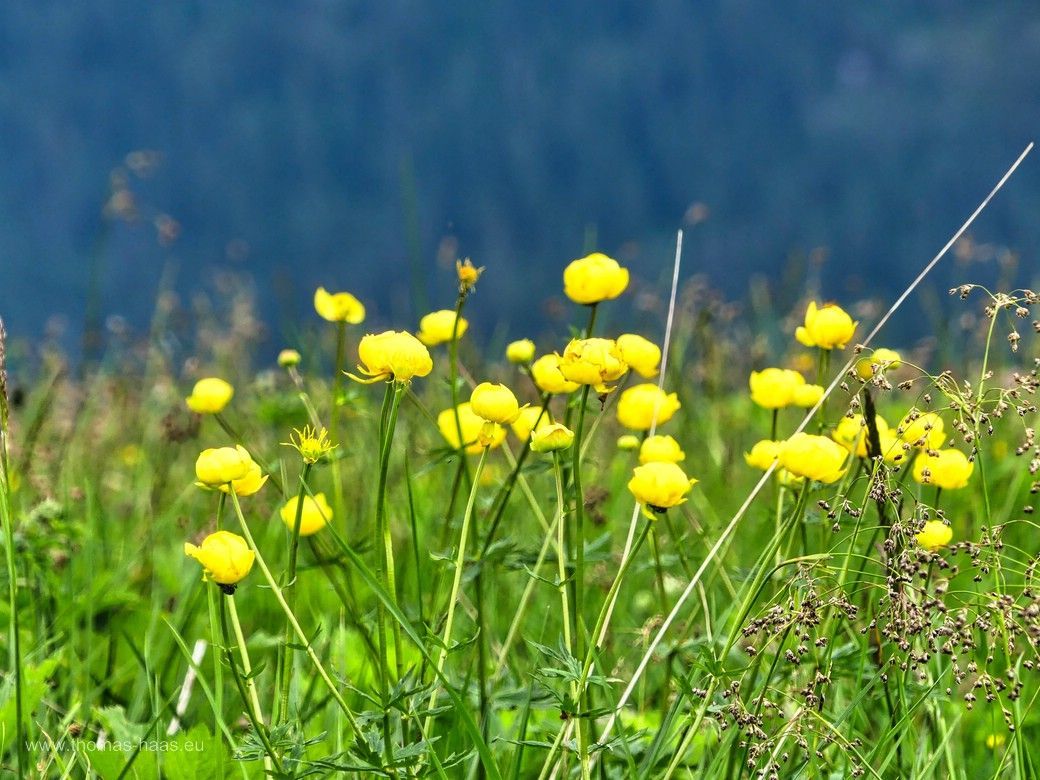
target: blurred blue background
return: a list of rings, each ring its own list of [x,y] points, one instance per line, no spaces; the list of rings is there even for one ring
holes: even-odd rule
[[[1040,5],[949,0],[914,3],[722,2],[380,1],[125,2],[36,0],[4,3],[0,17],[0,309],[15,334],[38,337],[50,315],[62,314],[74,334],[88,317],[117,312],[140,328],[147,322],[164,269],[181,292],[207,288],[223,269],[251,273],[276,346],[281,326],[308,312],[314,286],[351,290],[369,303],[374,322],[409,327],[423,310],[453,304],[452,260],[463,255],[490,269],[473,304],[476,317],[519,333],[558,289],[561,267],[593,245],[626,261],[647,290],[667,274],[675,228],[689,227],[686,267],[737,296],[756,272],[774,279],[800,257],[823,260],[818,281],[823,296],[837,299],[900,288],[947,238],[1036,132],[1040,115]],[[1040,240],[1040,162],[1030,162],[985,216],[975,237],[1019,250],[1028,269]],[[974,270],[953,281],[975,281]]]

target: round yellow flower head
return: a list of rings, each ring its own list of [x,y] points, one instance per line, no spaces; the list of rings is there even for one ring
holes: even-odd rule
[[[804,477],[827,484],[835,482],[844,475],[849,453],[844,447],[828,437],[799,432],[785,441],[780,450],[779,457],[780,465],[796,476]]]
[[[677,463],[685,459],[685,453],[681,448],[678,442],[670,435],[654,435],[645,439],[640,448],[638,461],[642,464],[653,462],[662,462]]]
[[[814,384],[802,384],[795,387],[792,396],[792,401],[793,405],[804,408],[810,408],[816,405],[823,395],[825,389],[822,386]]]
[[[913,465],[913,477],[918,483],[933,485],[946,490],[963,488],[967,485],[974,468],[974,463],[960,450],[950,448],[936,451],[934,455],[926,451],[920,452]]]
[[[623,360],[617,344],[614,340],[601,338],[575,339],[569,342],[560,360],[559,369],[565,379],[583,385],[592,385],[600,392],[607,392],[606,383],[617,380],[627,372],[628,366]]]
[[[430,313],[421,318],[417,338],[429,348],[452,340],[456,315],[454,310],[445,309]],[[461,338],[468,329],[468,320],[459,316],[456,337]]]
[[[778,459],[780,451],[784,443],[783,441],[761,440],[754,444],[750,452],[744,454],[745,462],[751,467],[760,469],[764,471],[771,467],[774,462]]]
[[[808,347],[817,347],[828,350],[836,348],[841,349],[852,339],[858,323],[853,321],[849,314],[835,304],[827,304],[818,308],[814,300],[808,305],[803,326],[799,326],[796,331],[796,339],[802,344]]]
[[[459,449],[461,445],[465,443],[465,451],[471,454],[480,454],[484,446],[481,442],[481,435],[485,420],[474,412],[470,402],[464,402],[458,406],[458,424],[462,432],[463,442],[459,442],[458,432],[456,426],[455,411],[451,408],[443,410],[437,417],[438,428],[444,438],[452,448]],[[506,430],[500,426],[493,426],[489,447],[494,448],[501,444],[506,435]]]
[[[570,263],[563,272],[564,293],[573,301],[580,304],[593,304],[606,300],[615,299],[625,291],[629,282],[629,271],[620,266],[617,261],[601,253],[593,253]]]
[[[300,512],[300,536],[309,536],[315,534],[331,522],[333,515],[332,509],[323,493],[316,493],[313,497],[307,494],[303,498],[302,508]],[[279,510],[280,517],[290,532],[294,531],[297,511],[299,506],[298,496],[292,496]]]
[[[268,475],[263,474],[261,468],[251,457],[248,452],[241,448],[247,463],[247,472],[243,477],[235,479],[230,482],[230,489],[228,484],[223,484],[218,487],[223,492],[228,494],[232,489],[236,495],[242,497],[250,496],[258,492],[268,480]]]
[[[515,421],[520,413],[520,406],[513,392],[506,385],[483,382],[476,386],[471,395],[470,402],[473,412],[486,421],[501,424],[509,424]]]
[[[250,571],[255,559],[255,554],[241,536],[227,531],[218,531],[207,536],[199,546],[185,542],[184,551],[186,555],[195,559],[203,566],[206,577],[217,584],[225,586],[225,592],[234,592],[232,587],[242,580]]]
[[[634,468],[633,475],[628,484],[628,488],[638,502],[656,512],[662,512],[667,509],[684,503],[687,495],[697,480],[689,478],[680,466],[674,463],[662,462],[650,462]]]
[[[868,457],[868,431],[865,418],[859,414],[854,414],[842,418],[831,434],[832,438],[851,452],[857,457],[864,458]],[[884,440],[889,431],[889,425],[879,416],[875,416],[875,422],[878,429],[879,439]],[[882,454],[886,449],[882,447]]]
[[[402,331],[386,331],[379,334],[368,334],[361,339],[358,348],[358,354],[362,365],[358,365],[358,370],[369,378],[365,379],[350,375],[355,381],[370,383],[385,379],[402,382],[409,382],[415,377],[424,377],[432,371],[433,363],[426,346],[410,333]]]
[[[535,352],[535,345],[533,341],[529,339],[521,339],[509,343],[506,348],[506,358],[510,363],[519,364],[528,364],[533,360]]]
[[[575,437],[574,432],[560,423],[551,423],[540,428],[532,434],[530,444],[532,451],[539,452],[548,452],[562,450],[571,446]]]
[[[805,379],[799,372],[789,369],[772,367],[759,371],[752,371],[749,377],[749,387],[752,401],[759,406],[766,409],[779,409],[791,405],[794,401],[796,389],[801,386],[805,385]]]
[[[941,521],[935,520],[930,520],[925,523],[921,532],[917,533],[915,537],[918,544],[925,549],[931,552],[935,552],[947,546],[951,540],[953,535],[952,528]]]
[[[651,378],[657,376],[661,357],[661,350],[656,344],[637,334],[621,334],[616,341],[622,360],[643,378]]]
[[[365,318],[365,307],[356,297],[347,292],[330,293],[323,287],[318,287],[314,294],[314,307],[319,316],[330,322],[345,322],[349,324],[360,324]]]
[[[190,396],[185,399],[186,404],[191,411],[200,414],[213,414],[221,412],[232,399],[234,392],[233,386],[221,378],[209,377],[200,380],[196,383]]]
[[[247,451],[240,445],[233,447],[210,448],[201,452],[196,461],[195,470],[198,481],[202,486],[211,487],[219,487],[247,477],[253,462]]]
[[[641,445],[640,438],[632,434],[624,434],[617,439],[616,445],[620,451],[634,451],[639,449]]]
[[[629,388],[622,392],[618,400],[616,412],[617,418],[621,425],[632,430],[641,431],[649,430],[654,424],[656,414],[656,424],[661,425],[670,420],[681,405],[675,393],[667,393],[653,383],[643,383]]]
[[[521,409],[517,418],[510,424],[514,434],[520,441],[524,442],[529,440],[534,430],[543,428],[553,423],[547,409],[543,411],[542,407],[525,406]]]
[[[856,363],[855,369],[858,377],[864,381],[869,381],[874,375],[883,373],[887,370],[897,370],[902,364],[901,357],[898,352],[885,348],[878,348],[869,356],[860,358]]]
[[[913,410],[901,420],[897,430],[902,440],[913,447],[934,450],[939,448],[946,439],[943,420],[936,412],[919,413]]]
[[[279,354],[277,358],[277,362],[280,367],[287,368],[295,366],[299,364],[301,360],[301,355],[296,349],[283,349]]]
[[[542,392],[552,394],[567,394],[573,392],[579,388],[580,384],[566,380],[560,370],[561,357],[553,352],[538,358],[531,366],[531,372],[535,383]]]

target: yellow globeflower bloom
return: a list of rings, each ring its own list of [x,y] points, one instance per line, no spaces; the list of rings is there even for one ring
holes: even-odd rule
[[[656,344],[637,334],[621,334],[616,341],[622,360],[643,378],[651,378],[657,376],[661,357],[661,350]]]
[[[477,385],[472,392],[470,400],[472,410],[486,421],[501,424],[510,424],[516,420],[520,413],[520,406],[513,392],[506,385],[484,382]]]
[[[967,485],[974,468],[974,463],[960,450],[950,448],[938,451],[933,455],[926,451],[919,454],[914,463],[913,470],[914,479],[921,484],[931,484],[943,489],[959,489]]]
[[[785,441],[780,450],[779,457],[780,465],[796,476],[804,477],[827,484],[835,482],[845,474],[849,453],[844,447],[828,437],[799,432]]]
[[[463,442],[459,442],[454,410],[450,408],[440,412],[437,418],[438,429],[451,447],[458,450],[463,443],[467,452],[473,454],[480,454],[484,447],[481,441],[481,433],[486,421],[474,412],[470,402],[464,402],[458,406],[458,422],[462,432]],[[493,426],[489,447],[494,448],[501,444],[506,435],[505,429],[500,426]]]
[[[333,516],[332,509],[323,493],[317,493],[312,497],[308,495],[304,495],[300,519],[300,536],[309,536],[315,534],[331,521]],[[282,520],[290,532],[294,532],[297,511],[299,506],[298,496],[293,496],[283,505],[279,511]]]
[[[664,462],[677,463],[685,459],[685,453],[681,448],[678,442],[670,435],[654,435],[645,439],[640,447],[639,460],[641,464],[653,462]]]
[[[519,364],[528,364],[533,360],[535,352],[535,345],[533,341],[529,339],[521,339],[509,343],[506,348],[506,358],[510,363]]]
[[[233,447],[210,448],[201,452],[197,459],[195,467],[197,479],[202,486],[211,487],[219,487],[247,477],[253,462],[247,451],[240,445]]]
[[[230,490],[228,484],[221,484],[219,489],[228,494],[232,489],[237,496],[245,497],[250,496],[258,492],[268,480],[268,475],[263,474],[259,466],[246,451],[244,456],[248,461],[246,473],[243,477],[230,481]]]
[[[798,327],[795,334],[798,341],[806,346],[830,350],[835,348],[842,349],[852,339],[858,323],[853,321],[849,314],[835,304],[827,304],[818,308],[814,300],[808,305],[803,326]]]
[[[283,349],[279,354],[277,358],[277,362],[280,367],[287,368],[295,366],[299,364],[301,360],[301,355],[296,349]]]
[[[566,267],[563,276],[565,294],[573,301],[580,304],[593,304],[606,300],[615,299],[627,288],[629,281],[629,271],[620,266],[617,261],[601,253],[594,253],[582,258],[574,260]]]
[[[190,396],[185,399],[186,404],[191,411],[200,414],[213,414],[221,412],[232,399],[234,392],[233,386],[221,378],[209,377],[200,380],[196,383]]]
[[[913,411],[902,419],[898,427],[899,434],[903,441],[914,447],[934,450],[939,448],[946,439],[943,420],[937,413],[933,412],[920,413]]]
[[[657,426],[669,421],[681,405],[675,393],[667,393],[653,383],[644,383],[625,389],[618,400],[616,412],[617,418],[621,425],[632,430],[642,431],[651,429],[656,419]]]
[[[575,433],[562,424],[556,423],[551,424],[541,427],[532,434],[530,444],[531,449],[536,452],[546,452],[562,450],[571,446],[575,437]]]
[[[865,459],[868,455],[868,431],[866,421],[863,415],[854,414],[842,418],[831,434],[832,438],[858,457]],[[887,423],[879,416],[874,417],[880,440],[884,440],[890,429]],[[881,453],[885,452],[884,446]]]
[[[633,475],[628,484],[628,488],[638,502],[655,511],[662,512],[667,509],[684,503],[687,495],[697,480],[689,478],[680,466],[674,463],[662,462],[650,462],[634,468]]]
[[[432,371],[433,363],[426,346],[411,334],[403,331],[386,331],[379,334],[368,334],[361,339],[358,348],[358,355],[362,365],[358,365],[358,370],[369,378],[364,379],[348,374],[355,381],[370,383],[384,379],[403,382],[408,382],[415,377],[424,377]]]
[[[543,411],[542,407],[526,406],[520,410],[519,416],[511,424],[511,428],[518,439],[523,442],[528,440],[535,429],[541,429],[552,424],[551,416],[547,410]]]
[[[203,566],[206,577],[222,586],[233,586],[242,580],[251,570],[256,555],[241,536],[227,531],[218,531],[207,536],[199,546],[185,542],[184,547],[185,554],[195,559]]]
[[[777,409],[786,407],[793,404],[797,388],[805,385],[805,379],[799,372],[792,370],[772,367],[759,371],[752,371],[749,377],[749,387],[752,401],[761,407],[768,409]]]
[[[429,348],[452,340],[453,332],[456,328],[455,324],[456,314],[454,310],[445,309],[430,313],[421,318],[417,335],[418,339]],[[460,315],[458,322],[456,338],[461,338],[468,329],[468,321]]]
[[[878,348],[869,356],[860,358],[856,363],[855,369],[858,377],[864,381],[868,381],[876,374],[884,373],[885,371],[898,369],[902,364],[900,353],[886,348]]]
[[[599,338],[573,339],[566,347],[560,360],[559,369],[565,379],[583,385],[591,385],[601,392],[606,392],[605,383],[617,380],[627,372],[628,368],[622,357],[616,342],[610,339]]]
[[[941,521],[935,520],[930,520],[925,523],[922,531],[915,535],[915,539],[919,545],[929,551],[934,552],[948,545],[952,538],[953,534],[952,528]]]
[[[793,405],[804,408],[810,408],[816,405],[823,395],[825,389],[822,386],[814,384],[800,384],[793,389],[792,400]]]
[[[749,466],[763,470],[768,470],[779,457],[780,451],[784,443],[783,441],[775,441],[766,439],[756,442],[753,446],[750,452],[744,454],[745,461]]]
[[[626,451],[634,451],[640,448],[640,438],[632,434],[624,434],[618,438],[616,444],[619,450]]]
[[[556,353],[551,353],[538,358],[531,366],[532,376],[537,386],[542,392],[552,394],[565,394],[573,392],[581,386],[577,383],[567,380],[560,371],[560,364],[561,358]]]
[[[360,324],[365,318],[365,307],[356,297],[347,292],[330,293],[323,287],[318,287],[314,294],[314,307],[319,316],[328,321],[335,322],[345,322],[349,324]]]

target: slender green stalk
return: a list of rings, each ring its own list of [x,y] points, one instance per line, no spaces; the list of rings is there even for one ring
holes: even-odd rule
[[[380,467],[377,490],[376,522],[377,536],[381,539],[383,556],[380,562],[380,568],[387,591],[397,605],[396,578],[392,534],[386,515],[386,498],[389,461],[400,404],[404,389],[402,384],[395,382],[387,385],[384,407],[389,404],[386,417],[385,431],[383,431],[380,452]],[[395,656],[395,677],[400,680],[403,665],[401,640],[399,627],[394,623],[392,627]]]
[[[0,519],[2,519],[7,573],[7,596],[10,615],[9,630],[9,658],[10,672],[14,680],[15,712],[16,765],[20,776],[24,776],[23,771],[27,759],[26,750],[23,695],[23,680],[20,615],[18,607],[18,570],[16,565],[14,531],[14,514],[12,505],[8,449],[9,428],[6,380],[6,372],[3,364],[4,336],[3,325],[0,321],[0,379],[4,380],[4,386],[0,388],[0,411],[2,415],[0,422],[0,489]]]
[[[290,533],[290,543],[287,568],[284,583],[286,599],[290,609],[295,612],[297,567],[300,533],[307,481],[312,464],[305,462],[300,478],[300,484],[297,494],[297,501],[293,527]],[[283,722],[289,719],[289,709],[288,705],[293,669],[293,652],[290,647],[293,633],[291,625],[287,620],[283,632],[283,642],[279,650],[280,691],[274,716],[275,722]]]
[[[337,331],[336,353],[329,418],[330,429],[329,433],[332,444],[341,448],[340,434],[341,412],[340,405],[343,389],[346,349],[346,321],[337,321]],[[340,457],[333,457],[332,462],[332,471],[334,491],[333,504],[336,516],[343,517],[345,508],[343,490],[343,484]]]
[[[567,580],[566,529],[564,519],[566,515],[563,489],[564,481],[563,470],[559,451],[553,453],[557,508],[555,521],[557,528],[557,538],[556,551],[558,566],[558,588],[560,592],[564,641],[567,652],[573,655],[574,651],[571,627],[571,622]]]

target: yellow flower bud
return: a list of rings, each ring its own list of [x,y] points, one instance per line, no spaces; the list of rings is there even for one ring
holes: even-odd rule
[[[268,480],[268,475],[264,475],[260,467],[243,448],[244,456],[248,461],[246,474],[242,477],[232,480],[229,488],[228,484],[223,484],[218,487],[222,492],[229,493],[232,489],[237,496],[243,497],[250,496],[258,492]]]
[[[643,378],[651,378],[656,376],[661,358],[661,350],[656,344],[637,334],[621,334],[616,341],[622,360]]]
[[[915,539],[919,545],[929,551],[935,552],[948,545],[953,536],[952,528],[941,521],[935,520],[930,520],[925,523],[922,531],[915,535]]]
[[[185,399],[186,404],[191,411],[200,414],[213,414],[221,412],[230,401],[234,393],[233,386],[221,378],[209,377],[200,380],[196,383],[190,396]]]
[[[685,459],[685,453],[681,448],[678,442],[670,435],[654,435],[645,439],[640,448],[638,461],[642,464],[653,462],[660,462],[677,463]]]
[[[780,441],[766,440],[760,440],[754,444],[750,452],[744,454],[745,461],[749,466],[763,470],[767,470],[778,458],[779,454],[784,442]]]
[[[793,405],[804,408],[810,408],[816,405],[823,395],[825,389],[822,386],[814,384],[802,384],[795,387],[792,396],[792,401]]]
[[[785,441],[780,450],[779,457],[780,465],[796,476],[804,477],[827,484],[835,482],[844,475],[849,454],[847,450],[831,438],[800,432]]]
[[[319,287],[314,293],[314,307],[319,316],[330,322],[345,322],[349,324],[360,324],[365,318],[365,307],[356,297],[347,292],[330,293],[323,287]]]
[[[453,449],[459,449],[461,445],[465,444],[465,451],[471,454],[479,454],[484,447],[480,442],[482,430],[485,420],[474,412],[469,401],[458,405],[458,425],[461,429],[463,441],[459,441],[454,409],[449,408],[440,412],[437,418],[438,428],[444,438]],[[489,447],[494,448],[500,445],[505,438],[507,432],[500,426],[495,426],[491,435]]]
[[[541,429],[553,423],[548,410],[544,410],[540,407],[525,406],[521,409],[517,419],[510,424],[515,436],[522,442],[528,441],[536,428]]]
[[[896,370],[902,365],[901,356],[893,350],[885,348],[878,348],[869,356],[863,357],[858,360],[855,367],[857,375],[862,381],[868,381],[876,374],[883,373],[887,370]]]
[[[794,402],[795,394],[798,387],[805,385],[805,379],[799,372],[792,370],[772,367],[758,372],[752,371],[749,378],[749,385],[752,401],[761,407],[768,409],[778,409],[786,407]]]
[[[184,543],[184,551],[186,555],[195,559],[202,565],[207,578],[223,586],[233,586],[242,580],[251,570],[256,555],[241,536],[227,531],[218,531],[205,537],[200,546],[189,543]]]
[[[467,293],[474,287],[485,269],[484,267],[475,268],[470,259],[466,258],[465,260],[456,260],[456,265],[457,277],[459,281],[460,292]]]
[[[627,372],[628,367],[622,358],[616,342],[610,339],[599,338],[573,339],[566,347],[560,360],[559,369],[565,379],[583,385],[591,385],[601,392],[606,392],[605,383],[617,380]]]
[[[455,324],[456,314],[454,310],[445,309],[430,313],[421,318],[417,338],[429,348],[452,340],[454,334],[456,339],[461,338],[468,328],[468,321],[460,316],[458,320],[457,333]]]
[[[667,393],[651,383],[644,383],[625,389],[618,400],[616,413],[619,423],[626,428],[639,431],[649,430],[653,425],[656,417],[656,424],[661,425],[669,421],[681,405],[675,393]]]
[[[580,384],[566,380],[560,370],[560,364],[561,358],[556,353],[551,353],[538,358],[531,366],[532,376],[537,386],[542,392],[552,394],[567,394],[573,392],[579,388]]]
[[[201,452],[197,459],[195,468],[197,479],[202,486],[211,487],[218,487],[246,477],[253,462],[248,453],[241,445],[233,447],[210,448]]]
[[[803,326],[798,327],[796,331],[796,339],[802,344],[809,347],[817,347],[828,350],[836,348],[843,349],[852,338],[858,325],[845,311],[835,304],[827,304],[818,308],[814,300],[808,305]]]
[[[655,511],[661,511],[684,503],[687,495],[697,480],[689,478],[678,464],[663,462],[651,462],[635,467],[628,488],[638,502]]]
[[[535,345],[533,341],[529,339],[521,339],[509,343],[506,348],[506,358],[510,363],[519,364],[525,364],[529,363],[533,360],[535,352]]]
[[[619,437],[616,444],[619,450],[626,451],[634,451],[640,448],[641,445],[639,437],[632,434],[626,434]]]
[[[552,423],[538,429],[532,434],[530,444],[531,449],[536,452],[546,452],[562,450],[571,446],[575,437],[575,433],[560,423]]]
[[[974,468],[974,463],[960,450],[950,448],[936,451],[934,455],[926,451],[920,452],[913,465],[913,476],[916,481],[922,484],[934,485],[942,489],[959,489],[967,485]]]
[[[520,413],[520,406],[513,392],[506,385],[483,382],[476,386],[471,395],[470,401],[473,411],[484,420],[500,424],[509,424],[515,421]]]
[[[315,534],[327,525],[333,518],[332,509],[323,493],[316,493],[313,497],[307,494],[303,498],[302,508],[300,512],[300,527],[299,532],[302,537]],[[291,533],[294,531],[297,511],[300,506],[297,496],[293,496],[283,505],[279,511],[281,519]]]
[[[902,440],[913,447],[934,450],[939,448],[946,439],[943,420],[937,413],[933,412],[920,413],[913,410],[902,419],[897,430]]]
[[[629,271],[620,266],[617,261],[601,253],[594,253],[573,261],[566,267],[563,275],[565,295],[573,301],[580,304],[592,304],[616,298],[627,288],[629,281]]]
[[[277,358],[277,362],[280,367],[287,368],[295,366],[299,364],[301,360],[301,355],[296,349],[283,349],[279,354]]]
[[[830,435],[833,439],[858,457],[865,459],[868,455],[868,431],[865,418],[859,414],[853,414],[842,418]],[[889,432],[889,425],[880,417],[875,415],[875,421],[879,434],[879,439],[884,439]],[[882,447],[882,453],[886,452]]]
[[[361,362],[358,366],[358,371],[368,376],[367,380],[349,374],[355,381],[370,383],[383,379],[404,382],[408,382],[415,377],[424,377],[432,371],[433,363],[426,346],[411,334],[403,331],[386,331],[379,334],[368,334],[361,339],[358,348],[358,354]]]

